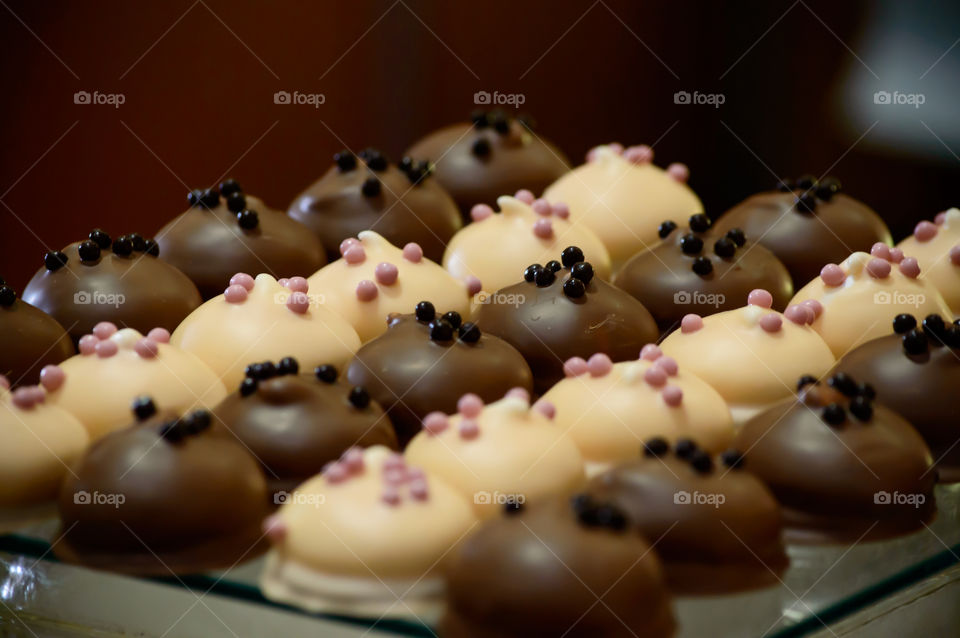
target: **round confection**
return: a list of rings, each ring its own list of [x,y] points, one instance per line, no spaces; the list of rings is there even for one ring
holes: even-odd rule
[[[446,572],[447,610],[439,625],[439,634],[451,638],[505,638],[535,636],[566,636],[574,638],[645,636],[651,638],[663,638],[674,635],[675,626],[661,565],[647,541],[628,529],[625,514],[611,504],[590,502],[581,495],[573,500],[560,496],[539,504],[512,509],[505,516],[485,522],[460,546]]]
[[[330,464],[323,473],[302,484],[263,526],[273,545],[259,583],[266,598],[312,611],[371,617],[431,616],[438,613],[443,591],[440,573],[450,554],[477,523],[470,504],[460,493],[441,479],[407,464],[403,457],[381,446],[348,450],[340,461]],[[397,596],[402,593],[403,605],[397,605]]]
[[[797,292],[790,304],[799,305],[813,299],[824,309],[810,326],[821,335],[837,358],[866,341],[887,334],[890,319],[899,314],[914,312],[922,316],[933,314],[952,316],[946,302],[931,282],[920,276],[920,268],[915,258],[903,256],[897,249],[890,249],[884,244],[876,244],[870,253],[856,252],[839,264],[829,264],[823,267],[820,275]]]
[[[222,295],[209,300],[184,320],[172,335],[171,343],[193,354],[209,366],[222,380],[227,387],[235,388],[243,381],[245,368],[250,362],[269,360],[276,361],[288,356],[295,357],[306,370],[327,363],[343,366],[361,344],[356,332],[342,317],[321,304],[322,294],[312,294],[306,280],[301,277],[277,280],[263,272],[255,278],[240,272],[230,279],[230,284]]]
[[[419,302],[413,315],[395,315],[390,318],[387,332],[362,346],[350,364],[347,373],[350,383],[363,386],[386,409],[403,446],[420,430],[422,419],[433,411],[456,413],[458,399],[466,393],[474,393],[485,401],[495,401],[512,388],[519,387],[532,391],[533,375],[522,355],[506,341],[487,333],[455,312],[440,313],[430,302]]]
[[[210,569],[232,567],[240,561],[252,559],[266,549],[260,523],[269,512],[266,482],[254,457],[238,443],[210,431],[212,416],[201,409],[178,418],[169,412],[152,413],[150,400],[144,396],[138,404],[138,423],[105,436],[90,447],[63,484],[58,502],[63,531],[53,550],[58,557],[94,568],[137,574],[162,575],[194,573]]]
[[[574,225],[584,225],[598,235],[608,249],[615,271],[633,255],[659,242],[658,229],[664,219],[682,219],[703,212],[703,206],[697,196],[685,183],[689,172],[683,164],[673,164],[665,171],[652,164],[653,150],[646,146],[636,146],[625,149],[617,143],[594,148],[587,156],[587,162],[568,173],[547,188],[543,196],[551,202],[565,202],[569,207]]]
[[[394,244],[401,245],[412,242],[419,244],[428,258],[437,262],[441,259],[445,245],[463,224],[454,201],[437,180],[431,177],[433,168],[428,162],[405,157],[399,165],[392,164],[376,149],[366,149],[357,156],[346,150],[334,155],[335,165],[297,197],[289,207],[288,215],[310,228],[323,243],[329,261],[339,259],[341,242],[365,230],[373,230]]]
[[[900,242],[897,246],[903,253],[915,257],[923,273],[923,277],[931,282],[942,295],[955,316],[960,316],[960,209],[952,208],[937,215],[934,222],[922,221],[914,228],[914,234]]]
[[[534,133],[532,122],[527,118],[512,118],[499,109],[490,112],[478,111],[472,115],[472,123],[455,124],[431,133],[410,147],[406,154],[413,157],[428,159],[435,164],[436,180],[452,195],[463,216],[465,222],[469,222],[471,208],[477,204],[494,205],[499,196],[526,189],[538,194],[556,179],[570,170],[566,157],[551,143]]]
[[[39,383],[39,374],[43,367],[59,363],[76,352],[72,341],[62,326],[50,315],[18,298],[15,290],[0,278],[0,374],[4,375],[13,388],[23,385],[34,385]]]
[[[664,354],[675,359],[685,372],[691,372],[717,390],[730,407],[735,424],[741,424],[771,404],[794,394],[796,379],[805,374],[822,376],[833,366],[835,359],[826,343],[809,325],[820,308],[812,302],[802,307],[789,307],[783,314],[771,309],[772,297],[767,291],[757,290],[748,295],[748,306],[703,317],[693,314],[683,317],[680,329],[670,334],[660,345]]]
[[[261,463],[275,502],[282,502],[284,497],[276,495],[279,490],[290,492],[298,485],[321,471],[328,462],[335,461],[350,447],[380,445],[398,449],[396,436],[389,420],[382,409],[362,387],[349,384],[332,365],[319,366],[314,370],[300,370],[297,360],[288,357],[276,362],[258,362],[247,367],[247,375],[238,390],[222,401],[213,411],[216,422],[214,428],[238,439]]]
[[[960,385],[960,325],[952,325],[937,315],[929,316],[919,321],[911,315],[903,314],[894,319],[895,333],[863,343],[841,358],[836,367],[837,373],[845,373],[873,387],[884,405],[905,418],[922,436],[931,450],[942,482],[960,482],[960,421],[956,418],[960,411],[960,395],[956,392]]]
[[[823,264],[840,262],[853,251],[868,251],[877,242],[892,244],[891,234],[883,220],[867,205],[841,192],[840,181],[829,176],[820,182],[810,175],[797,180],[785,179],[778,186],[779,190],[762,192],[750,197],[723,214],[715,223],[719,231],[726,232],[737,227],[775,254],[786,266],[793,278],[794,286],[798,288],[817,276]]]
[[[472,212],[474,221],[455,235],[448,245],[443,260],[443,266],[458,279],[464,280],[473,275],[482,281],[486,293],[492,293],[519,281],[518,275],[528,264],[552,260],[567,246],[576,245],[595,269],[595,276],[608,281],[611,275],[611,266],[608,252],[597,236],[584,226],[573,226],[569,220],[569,211],[565,205],[552,205],[544,200],[533,200],[532,195],[520,191],[518,197],[502,196],[496,200],[501,212],[495,214],[489,206],[477,205]]]
[[[92,331],[97,322],[107,321],[145,333],[156,326],[171,331],[189,314],[203,302],[196,287],[183,272],[157,258],[160,249],[153,239],[145,239],[136,233],[112,239],[103,230],[93,230],[86,240],[70,244],[61,251],[51,251],[45,256],[44,265],[33,277],[23,291],[23,300],[51,315],[60,323],[75,342]]]
[[[657,539],[656,550],[663,563],[667,584],[674,593],[688,595],[724,594],[777,585],[789,562],[781,540],[782,519],[779,505],[762,481],[745,469],[741,452],[729,449],[717,458],[688,438],[671,447],[663,437],[646,441],[644,456],[626,462],[594,478],[585,490],[591,501],[612,503],[624,512],[631,524],[645,539]]]
[[[788,542],[845,542],[886,538],[912,532],[931,520],[936,514],[933,489],[937,477],[930,451],[917,431],[902,417],[881,404],[884,397],[850,376],[840,379],[836,375],[822,384],[804,377],[797,400],[787,400],[752,418],[738,433],[733,447],[744,452],[745,465],[770,487],[782,507]]]
[[[607,355],[598,353],[588,359],[572,358],[564,366],[566,377],[555,385],[542,397],[556,407],[558,423],[579,448],[585,460],[588,476],[609,468],[613,464],[635,458],[644,441],[657,436],[671,442],[686,438],[693,438],[709,453],[720,453],[732,442],[734,432],[730,410],[719,393],[687,369],[681,370],[676,361],[664,355],[657,346],[650,344],[643,347],[640,359],[613,364]]]
[[[590,263],[582,261],[582,252],[576,247],[569,247],[559,256],[566,264],[553,260],[543,265],[533,264],[524,271],[524,281],[500,290],[494,295],[494,303],[480,304],[476,322],[482,329],[506,340],[520,351],[534,372],[534,390],[540,395],[564,376],[563,363],[571,357],[588,357],[597,352],[604,352],[615,361],[634,359],[644,344],[656,341],[659,334],[652,316],[641,303],[625,292],[595,277]]]
[[[170,335],[164,329],[153,329],[145,336],[132,329],[117,330],[116,326],[104,322],[96,326],[93,333],[80,338],[80,353],[59,365],[61,372],[48,379],[41,375],[41,381],[49,393],[48,402],[73,414],[86,427],[92,441],[128,424],[130,406],[137,397],[149,394],[160,408],[180,413],[196,408],[211,408],[226,396],[226,390],[213,370],[191,354],[169,344]]]
[[[243,192],[236,180],[228,179],[218,189],[193,190],[189,195],[190,208],[164,226],[156,235],[161,259],[177,267],[193,281],[205,300],[222,293],[232,275],[238,272],[268,273],[278,278],[309,275],[327,263],[321,242],[304,227],[281,212],[268,208],[262,200]]]
[[[773,308],[780,311],[785,309],[794,291],[790,275],[786,268],[769,250],[754,242],[742,230],[736,229],[721,233],[712,228],[709,218],[702,214],[691,216],[687,228],[681,228],[673,221],[662,221],[659,231],[660,242],[632,257],[617,274],[613,283],[642,302],[655,318],[661,332],[666,333],[679,326],[683,316],[692,313],[704,316],[740,307],[743,299],[754,289],[767,289],[773,296]]]
[[[584,480],[583,460],[575,444],[565,436],[565,428],[554,420],[556,410],[552,404],[541,400],[531,407],[527,391],[519,389],[486,406],[476,394],[467,394],[460,398],[457,413],[449,417],[441,412],[435,412],[424,418],[424,428],[410,443],[405,452],[407,460],[444,479],[474,503],[474,508],[481,519],[498,516],[505,504],[530,504],[538,502],[553,494],[567,494],[581,487]]]
[[[322,292],[321,301],[326,307],[344,317],[355,329],[364,343],[385,332],[389,314],[407,312],[421,300],[428,299],[438,307],[468,315],[472,296],[481,290],[481,283],[476,277],[467,282],[459,281],[436,263],[427,259],[419,245],[410,243],[399,249],[374,231],[363,231],[355,238],[346,239],[340,246],[342,257],[312,275],[308,280],[311,288]]]

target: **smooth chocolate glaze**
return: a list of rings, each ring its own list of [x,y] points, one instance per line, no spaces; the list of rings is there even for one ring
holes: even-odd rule
[[[756,477],[745,470],[741,453],[731,449],[716,460],[689,440],[681,440],[673,450],[663,438],[647,442],[644,456],[622,464],[592,479],[585,491],[593,501],[611,503],[620,508],[643,537],[657,542],[656,549],[663,563],[667,583],[674,593],[690,595],[723,594],[775,585],[779,574],[786,570],[789,562],[781,539],[782,527],[780,508],[769,489]]]
[[[559,497],[511,512],[483,524],[457,549],[446,571],[448,609],[439,624],[439,633],[446,638],[570,637],[635,637],[662,638],[673,635],[675,624],[659,561],[642,537],[628,529],[624,514],[609,504],[587,503],[582,497]]]
[[[419,244],[427,258],[440,263],[447,242],[463,226],[455,203],[437,180],[431,178],[432,168],[429,163],[405,157],[399,165],[390,164],[382,154],[374,149],[367,149],[356,156],[345,150],[335,156],[335,165],[297,197],[289,207],[288,215],[310,228],[323,243],[328,260],[333,261],[340,258],[340,243],[364,230],[373,230],[393,244],[401,247],[410,242]]]
[[[887,406],[902,416],[915,427],[931,449],[942,482],[960,481],[960,382],[960,324],[952,324],[935,315],[920,322],[910,315],[899,315],[894,321],[894,334],[866,342],[842,357],[834,369],[871,384]]]
[[[253,558],[266,549],[260,523],[269,513],[266,482],[256,459],[240,444],[211,431],[212,416],[207,411],[197,411],[178,419],[174,414],[156,414],[150,399],[141,398],[133,406],[139,422],[129,428],[109,434],[94,443],[66,479],[60,493],[59,506],[63,529],[61,540],[53,546],[56,555],[71,562],[125,573],[165,575],[196,572],[231,566],[238,561]]]
[[[822,267],[830,263],[840,263],[853,252],[860,251],[869,252],[875,242],[891,244],[892,238],[889,230],[881,218],[868,206],[840,192],[840,182],[832,177],[819,182],[808,175],[795,181],[787,179],[780,185],[781,191],[763,192],[750,197],[725,213],[716,222],[717,231],[724,233],[734,228],[740,228],[749,236],[775,254],[786,266],[793,278],[794,287],[800,288],[819,274]]]
[[[587,358],[598,352],[606,353],[614,362],[636,359],[643,345],[658,341],[659,332],[652,316],[642,304],[627,293],[593,276],[592,265],[582,261],[583,253],[577,247],[569,247],[562,252],[566,267],[558,261],[532,265],[525,270],[523,282],[501,289],[479,308],[476,323],[485,331],[500,337],[518,349],[534,372],[534,390],[540,395],[564,377],[563,363],[573,356]]]
[[[18,298],[15,290],[0,277],[0,375],[6,377],[14,389],[21,385],[35,385],[39,383],[40,370],[45,366],[57,364],[76,353],[73,343],[61,325],[52,316]]]
[[[281,212],[267,208],[261,200],[244,194],[235,180],[230,179],[222,183],[219,190],[192,191],[189,195],[190,208],[164,226],[157,234],[161,258],[184,272],[196,285],[205,300],[223,293],[234,273],[268,273],[278,279],[296,276],[308,276],[327,263],[323,247],[319,240],[302,225]]]
[[[786,537],[789,541],[815,543],[881,539],[911,533],[936,515],[933,488],[937,479],[930,450],[915,429],[902,417],[881,404],[873,402],[874,388],[848,376],[835,375],[823,384],[808,376],[800,380],[799,398],[784,401],[748,421],[734,438],[734,448],[745,451],[746,466],[770,487],[783,509]]]
[[[552,144],[534,133],[531,121],[525,118],[511,118],[502,111],[495,110],[490,112],[478,111],[472,115],[472,123],[463,123],[449,126],[429,134],[410,147],[407,154],[413,157],[426,158],[435,163],[436,178],[453,197],[462,214],[465,223],[470,223],[470,210],[475,204],[482,203],[495,207],[497,197],[511,194],[525,188],[538,195],[558,178],[570,170],[568,159]]]
[[[386,408],[403,446],[421,429],[422,419],[433,410],[455,415],[459,398],[468,392],[476,394],[485,402],[498,401],[510,388],[521,387],[529,391],[533,389],[533,375],[522,355],[506,341],[481,331],[476,325],[466,322],[456,313],[441,314],[428,302],[420,302],[415,314],[390,316],[387,332],[360,348],[347,371],[350,382],[367,388],[373,397]]]
[[[62,325],[76,344],[83,335],[91,333],[95,324],[108,320],[121,328],[132,328],[144,334],[157,326],[172,332],[182,320],[202,303],[200,293],[188,277],[176,268],[158,259],[159,248],[156,242],[136,234],[120,236],[113,240],[100,229],[91,232],[87,240],[70,244],[61,251],[51,251],[44,257],[44,267],[37,271],[24,290],[22,299],[48,313]]]
[[[394,431],[382,408],[361,388],[348,384],[331,364],[298,375],[299,367],[291,357],[274,364],[267,362],[247,366],[247,376],[238,391],[230,395],[213,410],[215,421],[214,429],[239,440],[260,461],[272,492],[289,491],[321,471],[328,462],[336,461],[349,447],[383,445],[395,450],[399,449]]]
[[[659,233],[662,241],[628,260],[616,276],[614,284],[641,301],[654,317],[661,332],[666,333],[678,326],[684,315],[692,313],[704,316],[740,307],[750,292],[755,289],[765,289],[773,295],[773,308],[782,312],[794,293],[791,277],[787,269],[769,250],[755,243],[740,229],[718,232],[704,213],[692,216],[687,228],[681,228],[673,221],[663,221]]]

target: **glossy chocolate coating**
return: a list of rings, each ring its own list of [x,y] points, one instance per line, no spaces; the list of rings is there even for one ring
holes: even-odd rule
[[[380,170],[372,170],[358,157],[355,168],[344,170],[335,165],[294,200],[288,209],[288,215],[310,228],[322,240],[328,261],[340,259],[339,245],[343,240],[357,236],[360,231],[373,230],[398,247],[414,242],[420,245],[426,257],[437,262],[441,261],[446,243],[462,226],[455,202],[425,167],[418,164],[404,170],[392,163]],[[364,183],[373,178],[377,194],[364,194]]]
[[[882,539],[912,532],[933,518],[936,512],[933,489],[937,477],[929,449],[918,433],[906,420],[880,403],[872,403],[872,417],[864,422],[851,412],[851,400],[823,383],[801,389],[799,400],[786,400],[748,421],[734,439],[734,448],[745,451],[745,465],[770,487],[783,509],[786,537],[793,542],[844,542]],[[830,403],[842,407],[844,421],[838,425],[827,424],[825,416]],[[897,494],[924,501],[917,506],[904,501],[884,503],[884,499]]]
[[[523,356],[508,342],[485,332],[477,341],[470,342],[459,338],[457,329],[452,329],[452,339],[440,340],[431,339],[431,329],[426,321],[419,321],[412,315],[394,315],[389,319],[387,332],[360,348],[347,371],[350,382],[367,388],[373,398],[385,407],[397,431],[401,444],[405,445],[421,428],[421,420],[433,410],[455,415],[459,398],[467,393],[475,393],[487,403],[499,400],[509,390],[518,386],[532,391],[533,376]]]
[[[328,262],[320,241],[303,226],[283,213],[267,208],[261,200],[245,195],[246,209],[257,213],[258,223],[256,227],[245,230],[238,222],[238,214],[228,209],[226,200],[222,197],[215,207],[194,206],[169,222],[157,234],[161,259],[177,267],[194,282],[205,300],[223,293],[235,273],[268,273],[278,279],[296,276],[309,276]]]
[[[744,235],[745,241],[741,247],[726,234],[709,227],[705,232],[692,232],[690,228],[676,227],[662,241],[632,257],[617,274],[613,283],[641,301],[654,317],[661,332],[666,333],[678,326],[684,315],[692,313],[704,316],[740,307],[753,289],[765,289],[773,295],[773,309],[780,311],[785,309],[794,292],[791,277],[785,266],[768,250]],[[689,237],[700,239],[701,250],[685,252],[681,245]],[[710,272],[702,275],[694,271],[694,264],[697,259],[710,261]],[[734,234],[735,239],[740,240],[740,235]]]
[[[483,523],[457,550],[446,572],[448,608],[439,625],[439,634],[447,638],[554,637],[632,637],[662,638],[673,635],[675,625],[670,608],[670,599],[663,582],[660,564],[646,541],[629,530],[582,523],[567,497],[559,497]],[[603,605],[596,601],[602,595]]]
[[[730,469],[714,460],[712,470],[700,472],[690,462],[668,451],[658,458],[646,456],[622,464],[592,479],[585,491],[599,502],[611,502],[621,509],[644,538],[658,541],[655,548],[663,563],[667,583],[674,593],[693,595],[728,593],[778,584],[777,576],[787,568],[788,561],[781,539],[782,530],[780,508],[770,491],[758,478],[741,468]],[[689,498],[677,500],[678,495]]]
[[[20,385],[35,385],[39,383],[39,373],[44,366],[57,364],[73,355],[76,351],[72,342],[62,326],[52,317],[41,310],[17,298],[9,305],[0,305],[0,375],[5,376],[14,388]]]
[[[536,134],[519,120],[489,113],[481,118],[478,113],[477,121],[482,124],[463,123],[449,126],[429,134],[410,147],[406,154],[415,157],[428,159],[436,164],[435,177],[453,197],[467,224],[470,220],[469,212],[475,204],[482,203],[495,207],[497,197],[512,194],[521,189],[527,189],[539,196],[551,183],[570,170],[568,159],[552,144]],[[494,119],[502,118],[506,123],[498,126],[506,133],[498,132]],[[479,154],[474,150],[478,144],[487,148],[487,153]]]
[[[109,321],[121,328],[129,327],[146,334],[156,326],[172,332],[182,320],[202,303],[200,293],[187,276],[174,267],[145,252],[135,250],[125,257],[114,253],[109,248],[103,249],[97,260],[81,261],[78,250],[79,243],[73,243],[62,249],[68,263],[54,271],[41,267],[23,290],[23,299],[54,317],[66,330],[75,343],[85,334],[89,334],[99,321]]]
[[[353,405],[348,398],[352,387],[341,375],[332,384],[321,380],[312,372],[308,374],[280,376],[258,382],[254,391],[246,396],[241,392],[234,392],[214,409],[215,429],[240,440],[260,461],[272,492],[279,490],[289,491],[321,471],[328,462],[335,461],[351,446],[383,445],[395,450],[399,447],[389,420],[376,402],[369,402],[364,408]]]
[[[892,243],[890,232],[883,220],[867,205],[842,193],[832,195],[828,201],[816,195],[813,212],[807,212],[796,200],[806,192],[798,188],[787,192],[769,191],[754,195],[732,208],[717,220],[716,227],[721,233],[738,227],[777,256],[791,273],[795,287],[799,288],[818,275],[823,266],[830,263],[840,263],[853,252],[860,251],[869,252],[875,242]]]
[[[269,513],[266,482],[257,461],[241,445],[208,429],[173,440],[159,434],[164,425],[176,417],[170,413],[156,415],[126,429],[111,433],[93,444],[65,481],[60,493],[59,506],[64,534],[53,550],[59,557],[96,568],[144,574],[192,573],[220,567],[231,567],[236,561],[251,559],[267,548],[262,539],[261,522]],[[123,495],[123,503],[97,502],[97,496]]]

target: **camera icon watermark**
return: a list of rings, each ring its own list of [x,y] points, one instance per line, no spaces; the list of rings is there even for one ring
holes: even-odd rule
[[[298,91],[289,92],[282,90],[274,93],[273,99],[274,104],[283,105],[308,105],[316,108],[325,103],[325,94],[321,93],[302,93]]]
[[[479,105],[505,105],[518,107],[526,102],[525,94],[519,93],[502,93],[498,91],[490,92],[482,90],[474,93],[474,104]]]
[[[725,295],[720,293],[704,293],[700,291],[688,291],[682,290],[674,293],[673,301],[675,305],[688,305],[711,306],[718,308],[725,303]]]
[[[880,105],[908,105],[918,109],[926,100],[925,94],[919,93],[902,93],[898,91],[888,92],[890,91],[878,91],[874,93],[874,103]]]
[[[325,495],[316,493],[306,493],[297,491],[291,492],[281,490],[273,493],[273,501],[275,505],[295,504],[302,505],[307,505],[316,507],[325,504]]]
[[[502,292],[489,293],[481,291],[475,297],[477,303],[481,304],[498,305],[511,305],[517,308],[525,302],[525,295],[518,293],[500,293]]]
[[[907,293],[895,291],[879,291],[873,294],[873,303],[876,305],[887,305],[910,306],[917,308],[923,305],[926,301],[925,295],[918,293]]]
[[[74,304],[79,305],[96,305],[111,306],[118,308],[125,303],[125,296],[121,293],[106,293],[98,291],[79,291],[74,294],[73,299]]]
[[[311,306],[317,305],[321,305],[325,303],[325,295],[318,293],[298,293],[303,294],[307,297],[308,301]],[[286,305],[288,300],[295,291],[283,291],[275,293],[274,298],[274,303],[281,305]]]
[[[500,506],[511,505],[523,505],[526,501],[525,495],[518,493],[503,493],[499,491],[491,492],[482,490],[474,493],[474,503],[477,505],[496,505]]]
[[[926,496],[923,494],[914,494],[902,493],[895,491],[892,493],[885,491],[879,491],[874,494],[874,504],[881,505],[908,505],[917,508],[921,507],[926,501]]]
[[[698,491],[690,492],[683,490],[674,493],[674,503],[680,505],[709,505],[718,508],[725,503],[726,499],[725,494],[713,493],[703,493]]]
[[[74,104],[81,105],[108,105],[118,109],[126,100],[125,94],[120,93],[102,93],[98,91],[90,92],[81,90],[74,93],[73,98]]]
[[[98,491],[90,492],[83,490],[74,493],[73,504],[80,505],[106,505],[118,508],[124,504],[126,499],[125,494],[115,493],[102,493]]]
[[[681,105],[703,105],[712,106],[718,108],[725,103],[726,99],[725,94],[721,93],[702,93],[698,91],[689,92],[687,91],[679,91],[674,93],[673,98],[674,104]]]

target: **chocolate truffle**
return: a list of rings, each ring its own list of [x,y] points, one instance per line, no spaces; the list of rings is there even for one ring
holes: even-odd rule
[[[780,311],[785,309],[793,293],[791,277],[786,268],[771,252],[750,240],[742,230],[736,229],[721,233],[712,228],[709,218],[702,214],[691,216],[687,228],[681,228],[673,221],[663,221],[658,232],[662,241],[632,257],[617,274],[614,284],[640,300],[654,317],[661,332],[665,333],[677,327],[685,314],[693,313],[704,316],[739,307],[750,291],[758,288],[768,290],[773,296],[773,308]]]
[[[281,212],[268,208],[261,199],[244,193],[236,180],[228,179],[217,189],[194,190],[189,195],[190,208],[164,226],[156,235],[161,259],[177,267],[194,282],[205,300],[222,293],[232,275],[238,272],[268,273],[277,278],[309,275],[327,262],[321,242],[302,225]]]
[[[915,257],[926,278],[932,282],[942,295],[955,316],[960,316],[960,209],[952,208],[936,215],[934,222],[924,221],[918,223],[914,230],[914,234],[900,242],[897,246],[903,253]]]
[[[401,444],[405,445],[420,429],[422,419],[434,410],[454,414],[460,397],[468,392],[477,394],[483,401],[494,401],[516,386],[532,391],[533,376],[523,356],[506,341],[487,333],[455,312],[439,313],[431,302],[417,303],[415,314],[390,316],[387,332],[361,347],[347,370],[350,383],[363,386],[386,410],[397,431]]]
[[[937,477],[929,449],[917,432],[905,419],[883,405],[884,396],[850,376],[834,376],[822,384],[803,377],[798,398],[784,401],[748,421],[735,437],[734,449],[743,450],[746,466],[770,487],[783,509],[787,538],[790,542],[845,542],[888,538],[921,529],[936,513],[933,489]]]
[[[340,243],[366,230],[374,230],[393,244],[402,245],[412,242],[421,245],[426,257],[437,262],[442,258],[445,245],[463,224],[454,201],[437,180],[431,178],[433,167],[427,162],[405,157],[399,165],[392,164],[376,149],[366,149],[357,156],[346,150],[334,155],[335,164],[318,180],[297,197],[289,207],[288,215],[311,229],[322,242],[329,261],[338,260]]]
[[[667,584],[674,593],[688,595],[725,594],[775,585],[789,563],[781,540],[782,526],[780,507],[764,483],[747,471],[740,451],[728,450],[717,458],[690,439],[681,439],[672,449],[665,439],[655,438],[644,443],[643,456],[626,462],[594,478],[585,490],[591,501],[613,504],[624,512],[631,524],[644,538],[657,539],[656,550],[663,563]]]
[[[167,576],[230,567],[265,550],[260,524],[269,512],[266,482],[254,457],[238,443],[215,434],[209,429],[213,418],[206,410],[193,411],[178,418],[171,412],[152,413],[150,400],[144,396],[135,405],[137,424],[112,433],[93,444],[64,483],[60,493],[59,506],[63,532],[53,550],[58,557],[90,567],[130,573]]]
[[[626,515],[611,503],[594,503],[580,494],[572,500],[560,496],[546,502],[517,509],[483,524],[456,552],[446,572],[448,610],[439,623],[439,634],[448,638],[504,638],[536,636],[603,637],[635,637],[664,638],[673,635],[675,626],[661,565],[647,541],[628,529]]]
[[[202,300],[197,288],[183,272],[157,258],[159,251],[157,242],[134,233],[113,238],[98,228],[89,234],[89,239],[70,244],[61,251],[51,251],[45,256],[44,265],[33,277],[24,289],[23,300],[52,315],[64,328],[75,342],[92,331],[97,322],[107,321],[145,333],[156,326],[171,331],[191,312],[201,304]]]
[[[571,212],[571,219],[575,225],[584,225],[595,233],[608,248],[615,272],[633,255],[659,242],[658,229],[664,219],[683,219],[703,212],[703,205],[686,183],[690,172],[684,164],[673,163],[664,171],[653,164],[653,150],[648,146],[635,146],[625,149],[618,143],[593,148],[587,155],[587,162],[560,178],[545,190],[543,197],[552,203],[565,201]]]
[[[237,438],[261,463],[276,504],[284,501],[278,490],[290,492],[298,485],[319,472],[328,462],[335,461],[351,446],[384,445],[392,449],[398,449],[395,433],[382,409],[361,386],[353,386],[339,375],[334,365],[322,365],[313,370],[302,370],[295,359],[288,357],[276,362],[259,362],[247,366],[246,377],[237,391],[230,395],[214,409],[215,429]]]
[[[512,118],[499,109],[488,112],[478,111],[472,115],[472,123],[455,124],[431,133],[410,147],[406,154],[413,157],[426,158],[435,163],[435,177],[453,197],[463,216],[465,222],[469,222],[470,209],[477,204],[494,205],[499,196],[527,189],[538,195],[552,182],[570,170],[566,157],[552,144],[534,132],[532,122],[527,118]]]
[[[657,340],[658,333],[654,320],[642,304],[626,293],[594,276],[592,265],[582,260],[583,252],[576,247],[567,247],[559,257],[563,260],[531,265],[522,273],[525,281],[499,290],[493,298],[499,302],[480,305],[476,323],[484,330],[502,338],[517,348],[533,370],[535,391],[540,395],[564,376],[563,365],[570,357],[588,357],[597,352],[605,352],[615,361],[634,359],[643,345]]]
[[[960,412],[960,326],[935,314],[920,321],[908,314],[900,314],[893,320],[894,333],[870,341],[854,349],[840,359],[835,369],[873,387],[883,404],[902,416],[914,426],[929,446],[943,482],[960,482],[960,423],[957,416]]]
[[[63,328],[55,319],[41,310],[18,298],[15,290],[0,278],[0,375],[4,375],[13,388],[23,385],[34,385],[39,383],[39,374],[43,367],[59,363],[76,352],[72,341]]]
[[[723,214],[715,223],[719,232],[725,233],[737,227],[775,254],[785,265],[793,277],[794,287],[799,288],[818,275],[824,263],[837,263],[854,251],[867,251],[877,242],[892,244],[890,232],[883,220],[867,205],[842,193],[839,180],[829,177],[819,181],[810,175],[797,180],[785,179],[778,186],[778,190],[762,192],[750,197]]]

